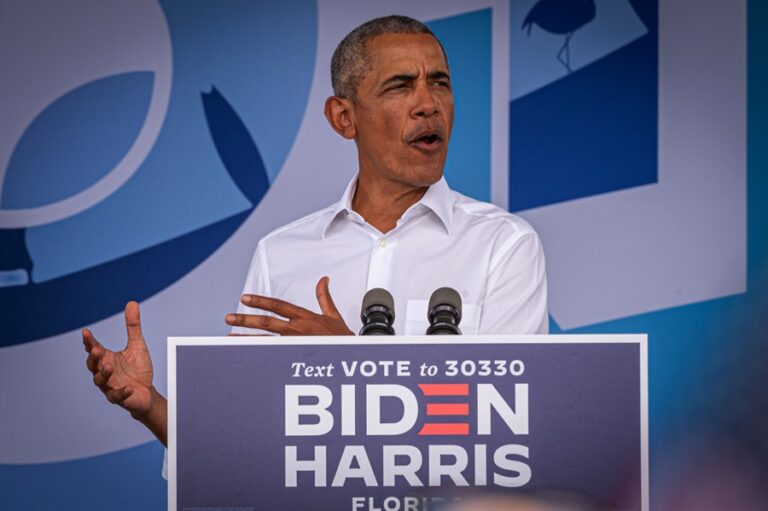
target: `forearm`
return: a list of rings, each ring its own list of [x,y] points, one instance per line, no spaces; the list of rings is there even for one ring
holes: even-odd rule
[[[133,417],[139,421],[152,432],[163,445],[167,447],[167,400],[152,386],[150,390],[151,393],[150,406],[146,413]]]

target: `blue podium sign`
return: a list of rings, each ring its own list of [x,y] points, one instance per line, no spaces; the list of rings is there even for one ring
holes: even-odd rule
[[[481,491],[566,490],[621,504],[621,509],[648,510],[647,339],[644,335],[562,336],[500,336],[352,338],[327,337],[169,338],[169,509],[420,511],[435,509],[445,502]]]

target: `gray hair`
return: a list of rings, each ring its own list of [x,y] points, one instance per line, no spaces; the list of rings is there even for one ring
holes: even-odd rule
[[[370,60],[366,50],[366,43],[375,37],[386,34],[427,34],[432,36],[439,44],[447,65],[448,59],[442,44],[432,31],[423,23],[415,19],[398,15],[391,15],[370,20],[351,31],[339,44],[335,50],[331,62],[331,79],[334,95],[354,100],[357,98],[357,90],[360,82],[365,73],[370,69]]]

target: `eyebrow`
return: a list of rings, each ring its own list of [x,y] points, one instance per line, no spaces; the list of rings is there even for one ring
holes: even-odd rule
[[[446,79],[450,81],[450,76],[447,72],[441,71],[434,71],[428,74],[428,79],[435,80],[439,80]]]
[[[402,82],[407,82],[415,80],[418,76],[415,74],[399,74],[392,76],[383,82],[382,81],[381,87],[385,87],[391,84]]]
[[[392,84],[413,81],[417,79],[418,75],[414,74],[399,74],[390,77],[383,82],[380,87],[384,88]],[[438,80],[445,79],[450,80],[449,74],[443,71],[433,71],[428,74],[427,78],[431,80]]]

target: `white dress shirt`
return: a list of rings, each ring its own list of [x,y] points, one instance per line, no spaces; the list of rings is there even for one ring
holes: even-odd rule
[[[351,181],[339,202],[275,230],[260,240],[251,264],[243,292],[278,298],[319,313],[314,287],[322,276],[330,276],[330,294],[349,328],[358,333],[362,325],[360,317],[361,302],[366,290],[379,287],[389,290],[395,299],[394,327],[397,334],[424,334],[428,326],[427,306],[431,293],[439,287],[449,286],[458,291],[464,301],[460,328],[464,334],[546,334],[548,330],[547,293],[544,256],[538,235],[526,221],[493,205],[472,199],[450,189],[444,179],[429,188],[421,200],[408,209],[389,233],[382,234],[351,208],[357,181]],[[239,304],[238,312],[249,314],[265,313]],[[235,326],[233,333],[264,333]]]

